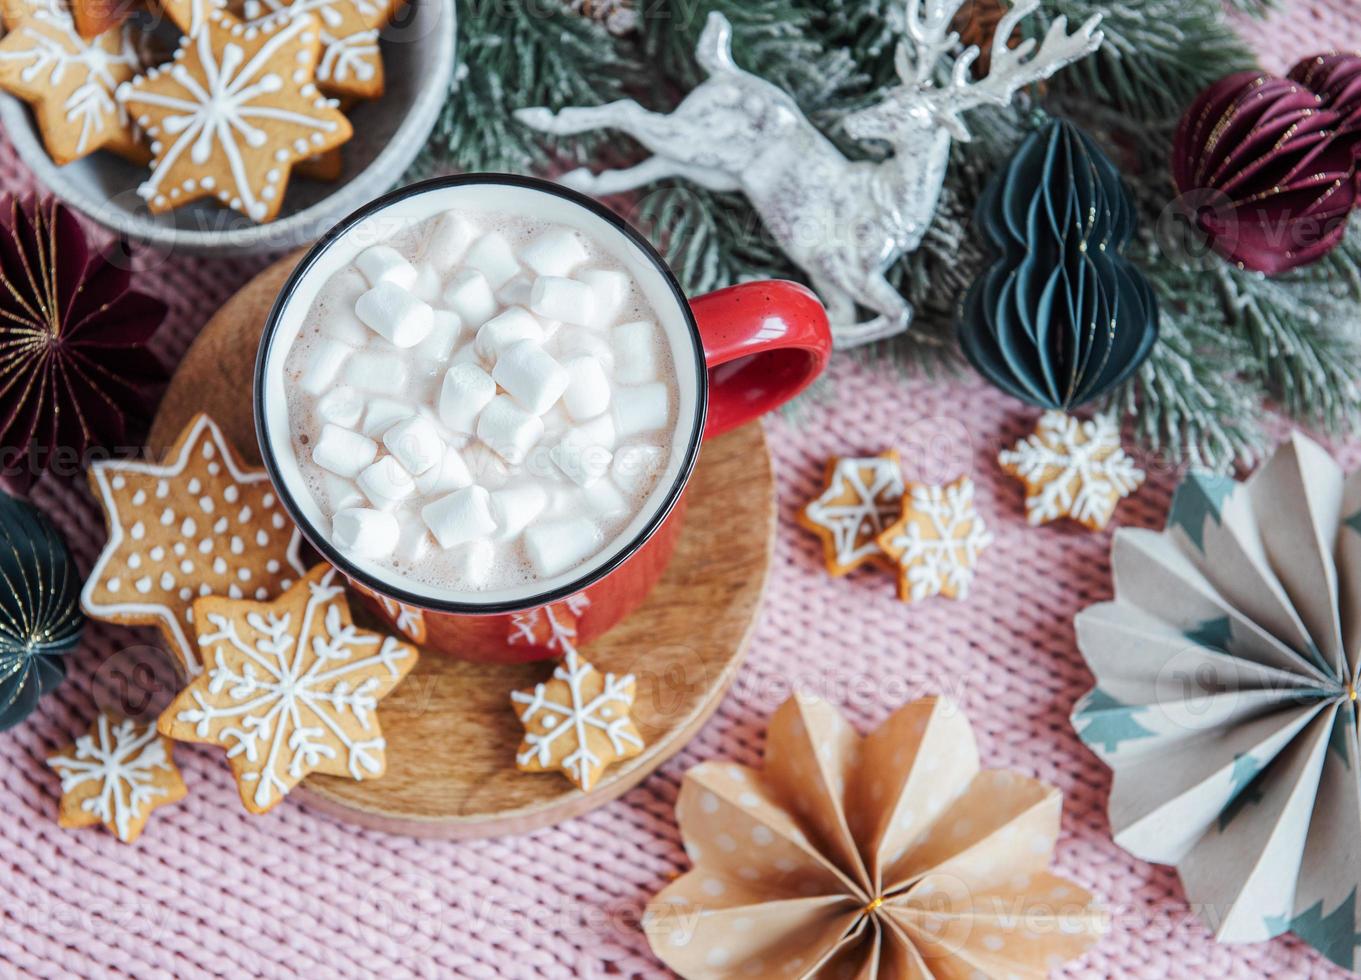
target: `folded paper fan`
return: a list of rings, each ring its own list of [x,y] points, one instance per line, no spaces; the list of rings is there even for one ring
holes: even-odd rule
[[[656,955],[686,978],[769,977],[1043,977],[1052,968],[1084,952],[1101,935],[1106,921],[1087,892],[1047,871],[1061,820],[1060,791],[1018,773],[981,770],[971,727],[961,711],[946,700],[929,698],[906,704],[864,739],[828,704],[796,694],[770,718],[763,772],[728,763],[704,763],[687,772],[676,809],[683,838],[696,867],[657,895],[646,911],[645,929]]]
[[[1290,930],[1347,969],[1360,968],[1361,912],[1356,903],[1361,877],[1361,757],[1358,752],[1357,680],[1361,662],[1361,473],[1346,476],[1326,450],[1297,434],[1247,481],[1192,475],[1178,488],[1164,532],[1123,528],[1115,537],[1112,554],[1116,599],[1084,610],[1077,619],[1078,643],[1097,681],[1072,714],[1079,736],[1115,771],[1108,814],[1116,842],[1141,859],[1176,866],[1190,901],[1222,942],[1261,941]]]

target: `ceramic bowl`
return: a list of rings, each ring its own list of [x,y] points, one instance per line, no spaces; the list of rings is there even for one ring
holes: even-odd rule
[[[291,249],[315,240],[343,217],[395,186],[426,144],[454,77],[456,22],[454,0],[411,0],[410,5],[382,34],[386,90],[381,99],[359,103],[348,113],[356,134],[343,147],[344,171],[339,181],[325,182],[293,177],[279,218],[260,226],[236,212],[204,200],[161,215],[152,215],[136,192],[148,170],[102,151],[63,167],[55,166],[46,152],[27,105],[0,93],[0,124],[22,159],[51,192],[101,225],[144,247],[200,255],[249,255]]]

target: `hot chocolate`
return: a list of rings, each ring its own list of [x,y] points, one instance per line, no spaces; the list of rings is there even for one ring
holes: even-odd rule
[[[360,250],[322,284],[284,361],[290,432],[302,482],[322,514],[321,528],[341,552],[435,592],[472,593],[521,589],[585,565],[609,548],[644,508],[671,456],[677,421],[677,382],[670,346],[656,314],[620,260],[578,229],[508,213],[454,210],[414,224]]]

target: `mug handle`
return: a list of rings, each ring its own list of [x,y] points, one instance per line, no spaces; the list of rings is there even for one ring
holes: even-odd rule
[[[826,311],[811,289],[785,279],[741,283],[703,295],[690,302],[701,337],[709,375],[709,404],[704,439],[715,437],[747,423],[786,402],[805,389],[826,367],[833,345]]]

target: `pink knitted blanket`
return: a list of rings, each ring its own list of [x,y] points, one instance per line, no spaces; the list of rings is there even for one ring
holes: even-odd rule
[[[1293,937],[1240,948],[1216,945],[1189,908],[1172,870],[1138,862],[1112,844],[1104,812],[1108,771],[1080,745],[1066,719],[1073,703],[1092,683],[1075,646],[1071,620],[1079,609],[1110,596],[1109,535],[1025,526],[1020,486],[999,474],[995,452],[1030,430],[1034,414],[970,379],[944,384],[912,383],[839,357],[830,373],[836,401],[806,401],[796,424],[773,418],[767,426],[777,470],[781,521],[769,592],[745,668],[715,718],[688,748],[626,797],[578,820],[525,837],[467,843],[432,842],[359,831],[288,801],[264,819],[245,814],[220,752],[183,746],[177,754],[191,792],[183,804],[158,810],[141,841],[128,848],[104,833],[62,831],[55,822],[58,781],[42,760],[83,730],[95,713],[90,677],[113,653],[139,641],[133,632],[92,624],[66,683],[26,722],[0,740],[0,975],[75,976],[401,976],[520,977],[663,976],[636,924],[646,900],[688,865],[672,819],[681,773],[702,759],[725,758],[759,765],[765,719],[794,686],[822,693],[867,731],[906,699],[941,692],[963,704],[974,724],[985,766],[1027,772],[1062,788],[1066,798],[1057,869],[1096,893],[1112,913],[1111,935],[1067,973],[1086,977],[1306,977],[1338,971]],[[996,535],[969,601],[903,605],[893,598],[891,576],[869,573],[831,580],[822,569],[816,541],[794,525],[795,510],[813,494],[826,457],[888,446],[931,468],[969,468],[978,484],[978,506]],[[217,306],[264,264],[171,258],[142,279],[171,305],[161,351],[176,359]],[[1361,46],[1355,0],[1306,0],[1244,30],[1273,70],[1317,49]],[[104,538],[98,510],[83,488],[43,482],[36,501],[63,526],[85,571]],[[1151,481],[1118,511],[1119,523],[1160,528],[1176,475],[1145,461]],[[0,133],[0,191],[31,191],[34,183]],[[1361,464],[1361,442],[1337,447],[1349,469]]]

